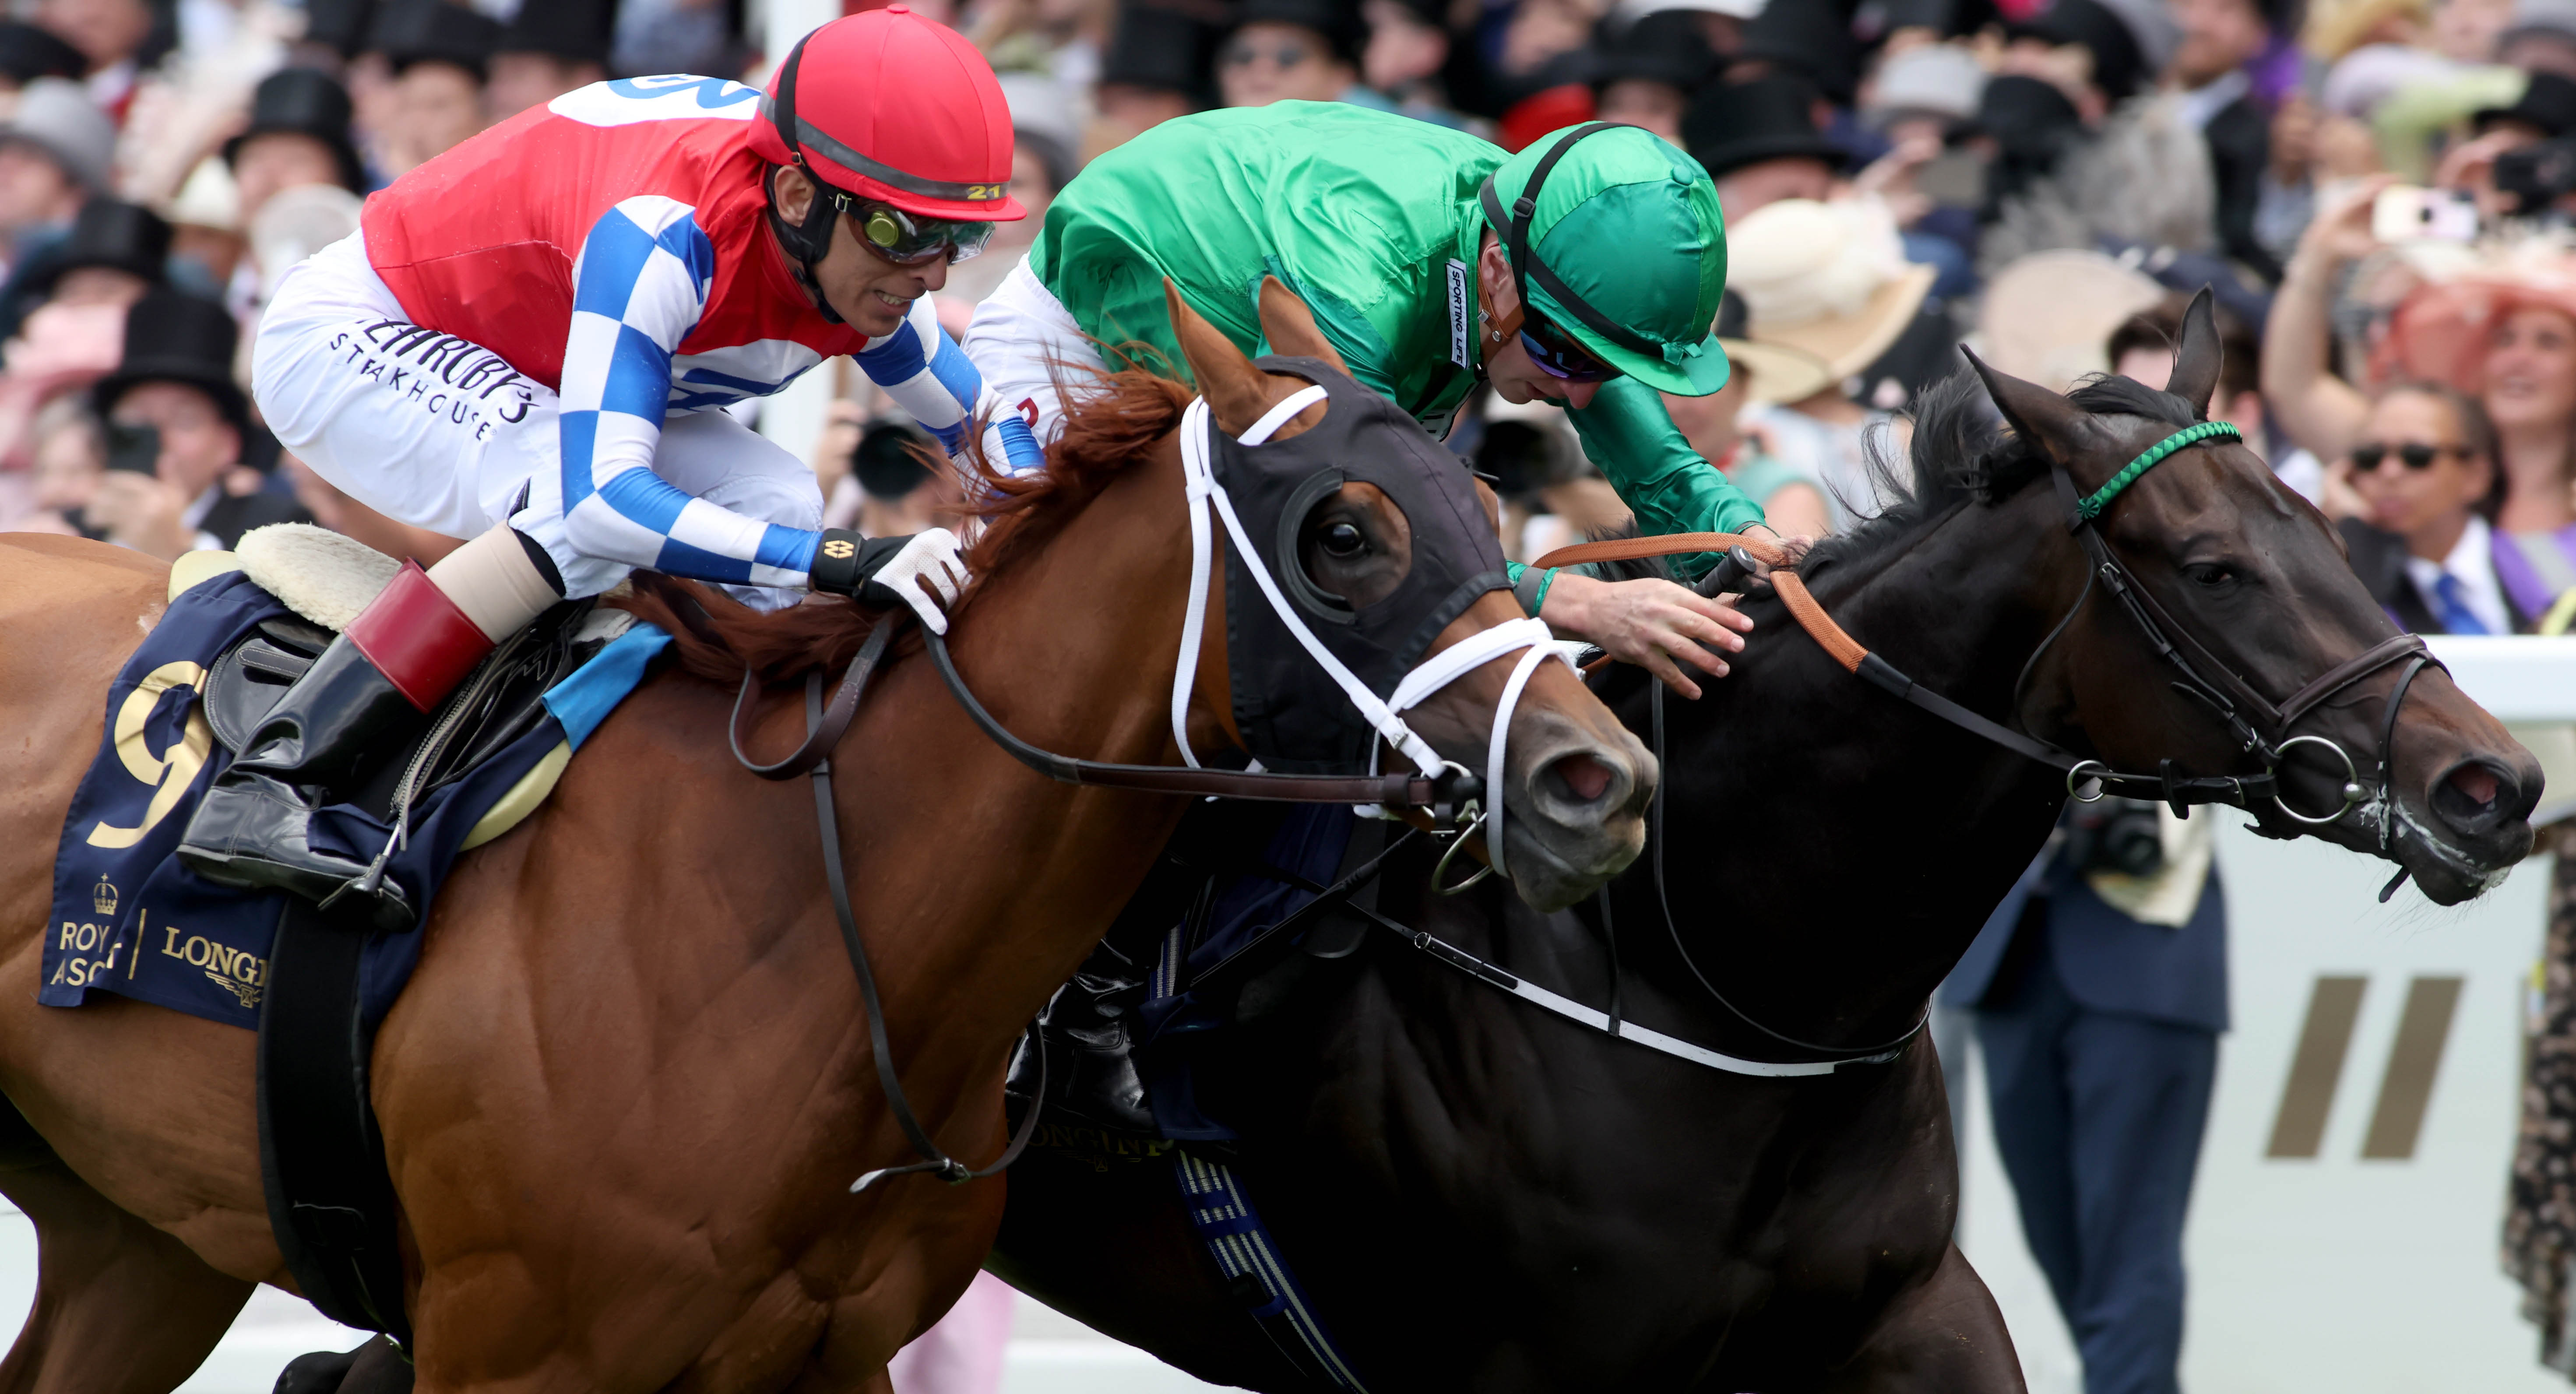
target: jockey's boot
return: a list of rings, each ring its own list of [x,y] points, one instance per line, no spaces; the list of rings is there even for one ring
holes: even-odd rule
[[[320,902],[339,895],[366,875],[366,866],[312,847],[310,821],[319,808],[347,797],[386,760],[406,749],[438,707],[495,646],[560,599],[551,565],[537,566],[543,554],[504,526],[466,544],[428,573],[410,562],[279,699],[195,811],[177,855],[195,873],[225,886],[283,889]],[[416,911],[393,876],[377,876],[365,909],[381,928],[407,928]]]

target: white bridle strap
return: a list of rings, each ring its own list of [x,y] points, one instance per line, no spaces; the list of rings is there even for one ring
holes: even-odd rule
[[[1381,700],[1326,648],[1286,601],[1208,465],[1208,446],[1215,427],[1203,397],[1184,410],[1180,445],[1192,538],[1192,576],[1172,694],[1171,725],[1182,759],[1193,768],[1199,766],[1185,733],[1204,632],[1213,561],[1207,511],[1216,513],[1268,603],[1310,656],[1332,678],[1371,727],[1427,775],[1438,776],[1447,764],[1399,715],[1478,667],[1518,650],[1522,655],[1505,685],[1491,728],[1484,801],[1489,858],[1497,875],[1504,875],[1502,783],[1509,727],[1520,696],[1539,664],[1553,657],[1573,668],[1580,645],[1556,641],[1544,622],[1529,617],[1481,630],[1430,656],[1400,680],[1390,699]],[[1287,421],[1328,394],[1321,386],[1310,386],[1279,402],[1237,440],[1246,446],[1263,444]],[[1360,806],[1362,814],[1383,816],[1376,806]],[[1369,766],[1374,773],[1379,759],[1373,746]]]
[[[1256,446],[1266,443],[1279,428],[1307,407],[1328,397],[1327,389],[1319,385],[1309,385],[1279,402],[1237,438],[1238,443],[1247,446]]]
[[[1492,722],[1485,782],[1485,833],[1489,862],[1496,876],[1509,880],[1505,864],[1503,778],[1509,726],[1522,691],[1541,663],[1552,657],[1564,662],[1570,672],[1580,673],[1571,654],[1582,646],[1550,641],[1530,646],[1517,663],[1507,681]]]
[[[1180,755],[1188,767],[1200,767],[1187,736],[1187,718],[1203,636],[1212,565],[1211,546],[1205,504],[1215,486],[1206,462],[1206,435],[1192,428],[1189,413],[1206,414],[1204,399],[1193,402],[1183,420],[1182,449],[1187,508],[1192,536],[1192,572],[1179,664],[1176,671],[1171,710],[1172,728]],[[1330,395],[1322,386],[1309,386],[1285,398],[1237,439],[1242,445],[1261,445],[1298,412]]]

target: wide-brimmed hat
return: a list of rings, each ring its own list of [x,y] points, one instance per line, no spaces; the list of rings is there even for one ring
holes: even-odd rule
[[[1783,403],[1801,401],[1825,389],[1837,379],[1831,365],[1811,352],[1751,337],[1749,307],[1741,294],[1730,288],[1723,297],[1714,329],[1735,374],[1743,375],[1748,400],[1755,403]]]
[[[566,63],[607,65],[617,17],[618,0],[523,0],[516,14],[500,33],[495,51],[545,54]]]
[[[1715,56],[1708,47],[1695,16],[1687,11],[1665,10],[1643,16],[1621,28],[1588,55],[1586,78],[1597,92],[1620,80],[1640,80],[1664,83],[1688,93],[1697,89],[1715,67]]]
[[[1684,141],[1713,178],[1764,160],[1799,157],[1821,160],[1838,171],[1849,162],[1848,153],[1818,130],[1812,118],[1816,92],[1806,79],[1782,73],[1707,89],[1686,113],[1683,124]]]
[[[1800,350],[1827,363],[1835,380],[1858,374],[1885,353],[1917,313],[1938,272],[1906,261],[1893,217],[1877,199],[1855,199],[1826,203],[1793,198],[1775,202],[1738,221],[1730,231],[1729,285],[1743,296],[1750,312],[1749,331],[1759,340]]]
[[[1928,45],[1911,49],[1886,61],[1873,83],[1870,103],[1861,114],[1875,128],[1909,117],[1932,116],[1960,125],[1975,120],[1988,76],[1969,51],[1952,45]]]
[[[2037,252],[2016,261],[1988,281],[1978,333],[1980,355],[2000,371],[2040,384],[2052,392],[2064,392],[2087,374],[2109,372],[2108,343],[2113,333],[2132,315],[2161,303],[2168,291],[2151,277],[2097,251],[2068,249]]]
[[[46,263],[34,275],[34,285],[46,293],[64,275],[77,269],[100,268],[123,271],[155,284],[165,281],[173,230],[169,223],[146,207],[109,198],[93,198],[82,206],[66,238],[46,256]]]
[[[248,127],[226,141],[221,151],[227,168],[237,167],[239,150],[252,138],[270,134],[297,134],[321,142],[335,155],[342,185],[355,194],[367,189],[363,166],[349,134],[354,106],[342,85],[329,75],[309,68],[288,68],[271,74],[256,87]]]
[[[123,354],[115,370],[92,388],[94,410],[106,417],[128,389],[147,382],[177,382],[200,389],[214,399],[232,425],[248,433],[248,400],[232,374],[240,330],[229,311],[219,302],[161,286],[149,292],[127,311]]]
[[[88,61],[79,50],[52,32],[35,25],[14,21],[0,21],[0,76],[21,86],[42,77],[77,79],[87,73]]]
[[[441,62],[466,70],[480,79],[487,75],[489,60],[497,49],[502,30],[501,24],[469,8],[443,0],[385,0],[375,20],[367,47],[383,54],[398,74],[421,62]]]
[[[2547,137],[2562,136],[2576,130],[2576,81],[2556,73],[2537,71],[2530,74],[2523,92],[2511,105],[2480,110],[2474,114],[2473,121],[2480,132],[2496,123],[2509,121],[2532,127]]]
[[[94,192],[108,188],[116,137],[113,121],[94,103],[81,83],[59,78],[40,78],[27,83],[20,94],[17,109],[5,124],[0,124],[0,142],[15,141],[41,150],[76,182]]]
[[[2556,310],[2576,322],[2576,256],[2543,239],[2492,250],[2450,274],[2414,262],[2430,279],[2400,300],[2386,334],[2375,348],[2371,366],[2373,381],[2422,380],[2446,382],[2473,396],[2484,392],[2487,345],[2496,327],[2511,314],[2526,307]]]

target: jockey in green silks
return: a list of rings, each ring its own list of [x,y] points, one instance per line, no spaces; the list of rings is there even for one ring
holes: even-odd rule
[[[1265,353],[1257,301],[1263,277],[1276,276],[1303,299],[1352,374],[1440,435],[1480,379],[1512,403],[1547,398],[1564,404],[1585,452],[1635,514],[1641,533],[1768,531],[1761,509],[1687,445],[1657,394],[1704,396],[1725,386],[1730,368],[1711,331],[1725,282],[1725,238],[1713,181],[1694,159],[1640,128],[1602,124],[1557,131],[1515,155],[1465,133],[1344,104],[1284,102],[1173,119],[1095,160],[1056,197],[1028,257],[979,308],[963,347],[1003,405],[1020,410],[1043,442],[1059,430],[1058,364],[1106,368],[1100,346],[1140,342],[1182,362],[1165,310],[1164,280],[1247,353]],[[1736,611],[1661,579],[1617,583],[1512,565],[1516,591],[1527,611],[1649,669],[1689,697],[1699,692],[1681,664],[1720,677],[1751,622]],[[1680,558],[1694,576],[1716,557]]]

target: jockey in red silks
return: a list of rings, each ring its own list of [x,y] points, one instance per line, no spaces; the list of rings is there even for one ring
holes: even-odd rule
[[[365,870],[308,845],[309,818],[403,744],[488,652],[563,598],[597,596],[638,566],[722,584],[755,605],[779,605],[804,588],[910,603],[934,629],[963,569],[946,529],[884,540],[819,529],[823,502],[810,469],[724,411],[845,353],[955,453],[981,419],[987,455],[1012,470],[1035,466],[1039,452],[1018,414],[994,410],[976,370],[938,326],[930,301],[951,263],[982,249],[995,222],[1025,216],[1008,192],[1014,140],[1007,105],[986,61],[960,36],[897,5],[824,24],[790,52],[767,93],[718,79],[676,76],[597,83],[519,115],[415,170],[369,202],[359,231],[291,272],[262,318],[254,352],[254,397],[285,446],[341,490],[394,518],[470,541],[427,571],[408,565],[278,703],[196,812],[179,855],[209,880],[327,898]],[[377,923],[407,925],[414,911],[391,878],[378,878]]]

